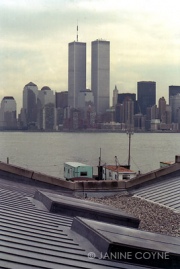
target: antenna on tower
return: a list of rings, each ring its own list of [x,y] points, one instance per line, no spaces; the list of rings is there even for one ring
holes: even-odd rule
[[[77,21],[77,43],[78,41],[78,19]]]

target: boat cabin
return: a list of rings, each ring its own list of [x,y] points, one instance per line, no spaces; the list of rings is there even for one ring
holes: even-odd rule
[[[136,172],[135,172],[131,170],[121,166],[111,165],[107,165],[103,167],[103,177],[102,175],[103,180],[125,180],[130,179],[136,176]]]
[[[82,177],[83,178],[87,177],[88,178],[92,178],[93,176],[93,167],[82,163],[76,162],[68,162],[64,163],[64,178],[67,180],[69,180],[73,178],[78,178]]]

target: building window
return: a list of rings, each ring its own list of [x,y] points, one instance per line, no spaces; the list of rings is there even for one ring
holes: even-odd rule
[[[117,179],[117,175],[115,173],[115,179]]]
[[[80,176],[87,176],[87,172],[80,172]]]
[[[130,179],[130,175],[128,174],[124,174],[123,177],[123,179]]]
[[[111,177],[111,172],[109,172],[109,177]]]

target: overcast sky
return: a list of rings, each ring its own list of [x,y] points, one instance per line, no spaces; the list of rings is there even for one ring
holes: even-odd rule
[[[90,65],[91,45],[91,41],[100,38],[110,41],[111,73],[111,81],[110,85],[111,95],[116,84],[119,92],[130,92],[137,93],[137,81],[145,80],[150,81],[156,81],[157,100],[163,96],[168,100],[168,89],[169,85],[180,85],[180,0],[117,0],[0,0],[0,101],[4,96],[13,95],[17,102],[19,110],[22,105],[22,93],[24,85],[31,81],[38,85],[39,90],[45,85],[56,91],[63,91],[67,90],[68,48],[68,43],[76,40],[76,27],[78,19],[79,31],[79,41],[87,42],[87,88],[91,88],[91,69]]]

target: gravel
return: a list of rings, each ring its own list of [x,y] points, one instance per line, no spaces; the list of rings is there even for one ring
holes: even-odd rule
[[[159,204],[152,203],[143,199],[129,195],[116,195],[111,197],[97,198],[87,198],[87,200],[104,204],[121,209],[130,214],[140,219],[140,223],[139,228],[141,230],[147,231],[169,235],[179,237],[180,235],[180,214],[175,212],[170,209],[163,206],[157,205]]]

